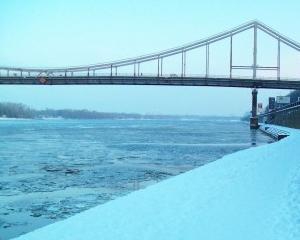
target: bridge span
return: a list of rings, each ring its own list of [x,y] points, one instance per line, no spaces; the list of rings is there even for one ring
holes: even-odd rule
[[[0,84],[30,84],[34,85],[39,84],[55,85],[84,84],[107,84],[130,85],[157,85],[198,86],[242,87],[249,88],[269,88],[292,89],[299,89],[300,78],[290,79],[283,76],[281,72],[282,50],[282,45],[286,46],[297,53],[300,53],[300,44],[283,35],[266,25],[258,21],[252,21],[247,23],[210,37],[174,48],[158,52],[137,57],[90,65],[58,68],[30,68],[6,66],[0,66]],[[239,64],[235,64],[233,52],[236,37],[244,32],[250,32],[253,37],[250,37],[252,44],[251,50],[253,53],[250,65]],[[222,76],[215,76],[210,67],[212,59],[210,47],[219,41],[228,48],[228,53],[229,57],[228,61],[221,59],[228,64],[227,72]],[[258,58],[258,35],[261,32],[267,35],[276,42],[275,64],[271,65],[261,65]],[[198,59],[195,60],[198,67],[194,68],[192,73],[187,71],[188,66],[194,63],[189,61],[190,52],[201,48],[205,50],[199,56],[205,58],[205,64],[204,69],[198,63]],[[165,65],[166,60],[170,60],[174,56],[179,56],[175,62],[180,68],[180,73],[167,72]],[[260,77],[259,71],[266,71],[276,73],[276,78],[270,79]],[[250,76],[240,78],[236,74],[237,71],[246,70],[251,72]],[[151,68],[152,72],[148,74],[142,73],[147,62],[157,67]],[[124,68],[131,69],[129,73],[124,74]],[[199,74],[202,70],[206,70],[204,76]]]
[[[0,77],[0,84],[11,85],[84,85],[146,85],[169,86],[197,86],[220,87],[256,88],[275,89],[300,89],[300,80],[288,80],[283,79],[279,80],[263,78],[265,79],[234,78],[222,77],[188,76],[183,77],[173,76],[88,76],[76,76],[71,77],[67,76],[66,77],[62,76],[32,77],[26,77],[10,76],[8,77]]]
[[[289,78],[282,75],[282,53],[282,45],[299,54],[300,50],[300,44],[262,23],[258,21],[252,21],[247,23],[207,38],[177,47],[162,51],[137,57],[91,65],[57,68],[31,68],[4,66],[0,66],[0,85],[99,85],[148,85],[171,86],[198,86],[252,88],[252,111],[251,126],[256,129],[258,125],[257,118],[257,88],[278,89],[300,89],[300,77]],[[211,60],[210,46],[221,41],[228,45],[228,56],[229,54],[228,67],[225,76],[216,76],[212,74],[210,66]],[[233,53],[234,45],[236,36],[249,31],[251,32],[252,53],[251,64],[247,65],[239,64],[234,64]],[[260,65],[258,59],[258,33],[263,32],[272,39],[276,44],[275,60],[276,64],[270,65]],[[200,67],[197,67],[193,73],[187,72],[187,66],[192,63],[187,61],[189,53],[200,48],[204,49],[205,67],[205,75],[199,75]],[[167,72],[165,66],[165,61],[173,56],[180,56],[176,61],[180,64],[179,74],[175,74],[171,72]],[[146,63],[154,63],[154,70],[149,74],[143,74],[142,69]],[[266,71],[275,73],[275,78],[260,77],[259,71]],[[236,75],[236,71],[246,70],[251,72],[250,76],[244,77],[240,77]],[[125,67],[131,69],[129,74],[122,73]]]

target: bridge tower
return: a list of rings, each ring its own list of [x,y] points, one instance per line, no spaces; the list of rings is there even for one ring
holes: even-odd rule
[[[256,88],[255,87],[252,91],[252,108],[250,120],[250,128],[253,129],[257,129],[259,128],[257,112],[257,94],[258,92]]]

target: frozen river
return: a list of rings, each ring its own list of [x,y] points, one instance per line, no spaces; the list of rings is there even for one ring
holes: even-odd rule
[[[221,118],[205,118],[196,120],[0,120],[0,240],[9,239],[48,224],[68,217],[87,209],[138,189],[213,161],[227,154],[254,146],[265,144],[273,140],[258,131],[250,131],[248,125],[235,119]]]

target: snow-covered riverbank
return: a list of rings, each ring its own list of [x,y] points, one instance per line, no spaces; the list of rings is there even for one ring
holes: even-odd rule
[[[226,156],[219,160],[157,184],[91,209],[64,220],[34,231],[18,238],[20,240],[48,240],[53,239],[68,240],[109,239],[113,240],[156,239],[180,239],[184,240],[199,239],[211,240],[224,239],[232,240],[259,239],[267,240],[284,239],[300,239],[300,130],[286,129],[291,134],[287,138],[275,143],[245,150]]]

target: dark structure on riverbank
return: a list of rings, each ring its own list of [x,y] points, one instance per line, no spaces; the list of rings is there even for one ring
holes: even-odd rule
[[[267,110],[264,114],[260,114],[259,117],[260,122],[284,126],[292,128],[296,128],[300,129],[300,92],[299,90],[291,92],[288,96],[289,96],[291,100],[291,104],[289,104],[279,108],[275,108],[274,110],[269,111],[268,107],[267,106]]]

